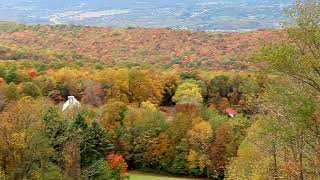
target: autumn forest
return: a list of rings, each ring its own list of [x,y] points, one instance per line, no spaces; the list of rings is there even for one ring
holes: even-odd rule
[[[45,180],[117,180],[130,179],[130,171],[149,172],[173,176],[205,179],[228,180],[318,180],[320,175],[320,4],[317,0],[296,1],[296,5],[284,11],[290,19],[284,24],[282,29],[267,29],[245,32],[210,32],[164,28],[139,28],[135,27],[121,28],[67,25],[33,25],[0,21],[0,180],[20,180],[24,179]]]

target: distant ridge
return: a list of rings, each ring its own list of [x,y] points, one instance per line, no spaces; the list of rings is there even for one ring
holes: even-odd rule
[[[83,57],[87,61],[100,61],[111,66],[151,66],[155,65],[165,67],[177,67],[186,69],[191,68],[199,68],[221,70],[226,70],[235,69],[242,70],[252,66],[249,60],[251,54],[260,48],[263,43],[268,42],[275,42],[279,41],[285,37],[281,30],[263,29],[255,31],[227,33],[181,30],[166,28],[119,28],[84,26],[76,26],[60,25],[56,26],[48,25],[28,25],[16,23],[1,23],[0,30],[0,44],[15,48],[22,49],[29,53],[34,52],[35,54],[47,53],[45,50],[50,50],[49,52],[63,53],[71,54],[67,57],[78,55]],[[43,54],[42,57],[51,56]],[[46,58],[37,58],[42,59],[48,60]],[[38,49],[42,50],[40,53]]]

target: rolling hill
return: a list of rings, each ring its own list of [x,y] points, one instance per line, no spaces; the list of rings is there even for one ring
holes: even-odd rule
[[[114,66],[147,66],[156,65],[167,68],[173,66],[184,68],[227,69],[245,69],[251,64],[247,61],[250,54],[256,50],[265,42],[270,42],[279,41],[284,35],[278,30],[261,30],[248,32],[226,33],[180,30],[164,28],[149,29],[147,28],[110,28],[86,26],[73,26],[61,25],[57,26],[43,25],[28,25],[13,23],[1,22],[0,27],[1,59],[38,59],[43,61],[58,60],[75,60],[80,59],[95,62],[101,62],[107,65]],[[17,57],[16,52],[14,57],[10,56],[10,51],[18,51],[21,56]]]

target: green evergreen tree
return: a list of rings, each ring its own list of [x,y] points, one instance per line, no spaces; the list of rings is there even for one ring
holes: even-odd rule
[[[175,151],[175,158],[172,164],[172,167],[168,170],[171,171],[173,173],[180,174],[184,174],[188,173],[186,171],[187,168],[186,167],[187,163],[186,159],[188,151],[188,143],[186,138],[182,138],[180,143],[176,146]]]
[[[82,167],[88,167],[92,165],[94,163],[103,158],[108,153],[112,152],[113,150],[113,146],[110,142],[108,135],[100,125],[97,120],[93,120],[91,125],[85,130],[82,136],[81,145],[81,163]]]
[[[84,130],[88,127],[87,122],[86,124],[85,119],[80,113],[78,114],[77,115],[74,121],[73,126],[74,128]]]
[[[49,139],[51,145],[55,151],[55,152],[51,158],[50,158],[52,162],[57,163],[57,164],[62,166],[63,164],[63,154],[62,156],[63,149],[63,145],[68,139],[68,133],[67,122],[66,124],[60,114],[53,108],[51,106],[45,114],[43,120],[46,126],[45,132],[47,136]]]

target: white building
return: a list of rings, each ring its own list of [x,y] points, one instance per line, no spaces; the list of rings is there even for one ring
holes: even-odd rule
[[[64,103],[62,110],[62,112],[65,112],[67,110],[75,107],[79,108],[80,106],[80,102],[73,96],[68,96],[68,100]]]

